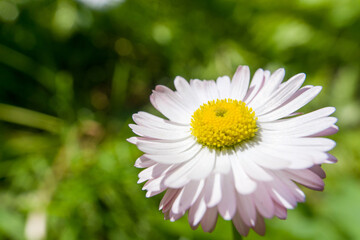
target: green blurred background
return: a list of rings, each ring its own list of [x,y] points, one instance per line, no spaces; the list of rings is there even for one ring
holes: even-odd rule
[[[360,0],[302,0],[286,1],[252,0],[205,0],[201,1],[145,0],[81,0],[77,1],[67,0],[52,1],[38,0],[0,0],[0,239],[60,239],[64,240],[81,239],[227,239],[232,237],[231,223],[220,219],[214,233],[205,233],[200,229],[192,231],[185,217],[174,223],[164,221],[158,207],[161,196],[146,199],[140,185],[136,183],[139,170],[132,166],[141,153],[124,139],[133,135],[128,127],[132,114],[140,110],[155,112],[149,102],[149,95],[156,84],[163,84],[173,88],[173,77],[180,75],[186,78],[214,79],[222,75],[232,75],[239,64],[249,65],[252,73],[260,67],[273,71],[279,67],[286,67],[286,78],[300,72],[308,74],[306,84],[323,85],[323,92],[303,110],[308,111],[331,105],[336,107],[340,130],[333,138],[339,143],[332,152],[339,160],[338,164],[325,166],[328,175],[324,192],[305,191],[308,200],[290,212],[286,221],[276,219],[266,220],[267,232],[264,238],[251,232],[247,239],[360,239],[360,45]]]

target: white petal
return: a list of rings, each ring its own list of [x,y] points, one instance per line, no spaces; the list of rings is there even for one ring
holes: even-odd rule
[[[310,167],[314,164],[320,164],[325,162],[328,157],[328,155],[324,152],[318,149],[321,148],[316,146],[312,147],[308,147],[285,145],[274,144],[262,143],[262,148],[263,150],[267,149],[267,151],[271,151],[276,154],[280,157],[287,157],[291,161],[291,165],[288,168],[299,169],[303,166]]]
[[[205,190],[204,188],[205,193],[204,198],[206,203],[209,208],[216,206],[220,201],[222,197],[221,182],[221,178],[220,174],[213,174],[208,177],[205,184]]]
[[[192,181],[184,187],[182,195],[180,201],[179,209],[177,209],[177,212],[172,209],[173,212],[178,213],[183,212],[190,208],[191,204],[192,206],[198,198],[204,187],[204,181]]]
[[[226,220],[231,220],[235,214],[236,212],[236,198],[235,189],[233,184],[233,180],[232,173],[230,173],[226,175],[221,175],[222,198],[218,205],[218,209],[221,216]]]
[[[328,151],[334,148],[336,144],[336,142],[330,139],[326,138],[312,138],[308,137],[304,138],[298,138],[290,137],[285,135],[281,136],[274,136],[270,133],[265,135],[261,138],[262,142],[267,144],[282,145],[294,146],[310,148],[314,150],[324,151]]]
[[[307,152],[318,151],[324,152],[329,151],[335,147],[336,143],[336,142],[330,139],[322,138],[289,138],[287,142],[285,140],[282,142],[272,141],[274,142],[268,141],[264,141],[261,146],[267,146],[271,148],[273,147],[280,150],[281,149],[285,149],[288,151],[293,151],[291,150],[299,151],[303,151]]]
[[[170,165],[168,161],[166,164],[162,164],[160,169],[158,164],[155,168],[156,169],[157,166],[160,170],[156,171],[164,174],[171,168],[174,170],[166,174],[169,175],[176,173],[184,172],[181,180],[185,181],[186,180],[198,180],[205,179],[212,171],[214,165],[215,155],[214,151],[210,152],[208,148],[202,148],[198,154],[194,156],[194,158],[189,160],[187,164],[180,165],[176,171],[174,165]],[[151,177],[157,177],[153,170],[151,171]],[[185,172],[180,168],[188,169]],[[171,159],[171,155],[168,155],[169,159]],[[147,171],[150,171],[148,168]],[[169,181],[171,180],[166,180]]]
[[[131,137],[125,140],[127,140],[127,141],[133,144],[136,144],[138,140],[138,138],[136,137]]]
[[[167,189],[161,189],[163,190],[151,191],[147,191],[145,195],[148,199],[149,198],[152,197],[161,193],[165,190]]]
[[[167,176],[165,180],[165,185],[175,188],[181,187],[188,182],[192,180],[196,180],[205,179],[211,172],[211,165],[207,166],[203,166],[209,155],[209,150],[203,147],[198,154],[192,159],[186,163],[180,165],[176,167],[173,167],[173,170],[169,170],[166,174]],[[205,167],[203,172],[198,172],[203,168],[201,167]],[[198,173],[198,176],[195,174]]]
[[[159,178],[151,179],[148,181],[146,183],[143,187],[142,190],[153,191],[164,191],[166,188],[167,187],[162,184],[163,177],[157,177]]]
[[[202,81],[197,79],[193,80],[190,80],[190,85],[192,89],[196,94],[198,98],[201,103],[207,103],[209,100],[207,92],[207,86],[206,81]]]
[[[188,82],[183,78],[179,76],[177,76],[174,81],[175,88],[177,89],[177,93],[182,99],[186,105],[192,112],[196,110],[201,104],[201,103],[197,95],[190,86]]]
[[[271,169],[283,169],[288,167],[291,165],[291,161],[283,159],[284,158],[275,157],[265,152],[262,145],[260,145],[248,150],[249,152],[249,156],[251,153],[253,161],[260,166],[264,168]]]
[[[231,86],[231,99],[242,100],[243,100],[247,92],[249,84],[250,78],[250,71],[248,67],[249,66],[239,66],[237,70],[232,79]]]
[[[176,76],[174,82],[175,87],[178,92],[184,92],[189,90],[190,89],[191,89],[189,84],[184,78],[180,76]]]
[[[239,162],[246,173],[250,177],[255,180],[264,181],[271,181],[272,179],[271,175],[268,174],[265,169],[264,169],[255,163],[252,158],[253,158],[249,152],[238,147],[235,147],[236,151],[236,154],[239,159]]]
[[[172,206],[173,201],[174,201],[180,192],[180,190],[176,189],[168,189],[165,194],[160,203],[159,210],[162,210],[163,214],[164,213],[168,211],[169,211]]]
[[[303,83],[305,79],[305,74],[298,74],[289,79],[286,83],[284,83],[282,87],[272,93],[269,97],[269,101],[266,102],[260,106],[256,108],[255,107],[253,108],[257,115],[258,116],[260,116],[271,111],[275,109],[285,102],[287,100],[300,88]]]
[[[264,184],[259,183],[257,188],[253,195],[253,200],[254,198],[255,205],[259,213],[263,216],[267,218],[272,218],[274,215],[275,211],[273,201],[268,192]]]
[[[284,69],[277,69],[268,79],[266,76],[267,71],[266,70],[264,74],[265,76],[265,80],[264,85],[260,90],[258,93],[248,105],[250,107],[254,109],[256,109],[263,104],[269,100],[269,97],[272,92],[276,89],[277,89],[284,77],[285,73]]]
[[[220,99],[222,99],[229,98],[231,89],[230,86],[230,78],[227,76],[222,76],[224,77],[219,77],[216,81],[217,86],[219,93]]]
[[[169,164],[174,164],[186,162],[194,158],[199,151],[201,150],[202,146],[199,144],[194,144],[191,148],[187,149],[187,150],[180,153],[174,153],[170,155],[152,154],[144,154],[145,157],[160,163]]]
[[[141,183],[146,181],[150,179],[151,179],[151,174],[153,169],[156,164],[154,165],[149,167],[141,171],[138,175],[139,179],[137,183]]]
[[[161,95],[161,98],[166,98],[175,104],[176,104],[176,107],[178,107],[183,110],[186,111],[188,110],[184,104],[185,103],[181,101],[181,97],[174,91],[167,87],[162,85],[157,85],[153,91],[154,94],[155,92],[155,95]],[[152,95],[154,95],[153,93]]]
[[[141,126],[133,124],[129,124],[129,126],[133,131],[136,134],[140,136],[145,136],[147,137],[160,139],[171,140],[183,139],[189,137],[190,133],[190,129],[187,131],[178,131],[163,129],[156,129],[143,126]]]
[[[256,148],[260,150],[256,153],[258,154],[262,154],[270,159],[275,163],[275,159],[279,159],[279,161],[291,162],[290,163],[289,168],[299,169],[311,167],[314,163],[314,162],[311,157],[310,157],[303,152],[300,153],[300,156],[295,154],[299,153],[294,153],[290,151],[286,151],[280,152],[278,150],[268,146],[266,144],[262,144],[261,149],[260,147]],[[255,159],[258,161],[258,158]],[[281,169],[283,168],[278,168]]]
[[[165,206],[175,198],[180,191],[177,189],[173,189],[169,188],[164,195],[165,196],[161,199],[159,207],[159,210],[162,210],[164,207]]]
[[[285,71],[283,68],[279,68],[281,69],[277,69],[270,77],[269,80],[266,85],[262,91],[264,96],[269,96],[278,88],[280,84],[283,80],[285,75]]]
[[[235,189],[236,187],[237,192],[245,195],[251,193],[255,190],[257,185],[256,182],[249,178],[247,174],[244,171],[240,163],[241,159],[239,159],[233,154],[234,155],[230,155],[230,157],[232,168],[234,179]]]
[[[215,82],[216,81],[210,80],[206,81],[205,82],[207,90],[206,92],[208,97],[209,101],[215,100],[219,98],[219,94],[217,86]]]
[[[143,156],[142,156],[138,158],[135,163],[134,166],[138,168],[146,168],[156,164],[158,163],[154,161],[147,158]]]
[[[157,86],[155,90],[150,97],[150,99],[154,107],[165,116],[172,121],[180,123],[189,124],[191,117],[191,109],[187,108],[183,103],[182,99],[178,96],[172,91],[164,86]],[[186,100],[189,101],[191,100]]]
[[[275,201],[276,201],[280,204],[289,209],[293,209],[297,204],[296,198],[295,197],[291,192],[287,186],[281,181],[282,180],[274,176],[274,181],[265,183],[272,189],[269,192],[269,193]]]
[[[187,184],[191,180],[188,176],[189,171],[193,168],[196,163],[197,163],[198,159],[196,157],[185,163],[181,164],[178,166],[173,166],[173,169],[168,172],[166,177],[164,180],[164,184],[169,187],[174,188],[180,188]]]
[[[316,174],[310,170],[306,169],[302,170],[286,170],[286,173],[289,178],[305,186],[314,190],[322,191],[324,187],[324,183],[322,179]]]
[[[278,203],[279,204],[283,206],[288,209],[293,209],[296,205],[297,204],[287,201],[289,200],[285,198],[283,194],[282,196],[278,191],[279,190],[273,189],[272,192],[273,190],[273,195],[272,195],[273,197]]]
[[[139,178],[143,178],[147,176],[148,176],[151,178],[156,178],[160,177],[160,176],[165,174],[171,167],[171,165],[161,164],[158,163],[154,165],[150,167],[149,167],[141,172],[140,172],[138,176]]]
[[[184,152],[185,151],[194,145],[197,144],[195,139],[193,137],[189,137],[187,138],[175,141],[166,141],[150,139],[146,138],[140,139],[138,139],[137,145],[139,149],[140,150],[148,154],[159,155],[173,155],[176,153]]]
[[[311,136],[327,129],[337,122],[337,118],[333,117],[325,117],[327,118],[322,118],[311,121],[298,126],[297,128],[285,129],[274,131],[271,132],[271,135],[275,136],[282,135],[296,137],[300,137]]]
[[[192,180],[199,180],[204,179],[210,175],[214,168],[215,160],[215,151],[205,147],[200,150],[198,161],[191,171],[189,172],[188,177]]]
[[[174,222],[182,217],[185,213],[180,213],[176,214],[171,211],[169,213],[169,220],[172,222]]]
[[[166,186],[162,184],[163,178],[163,176],[158,178],[152,179],[151,179],[144,185],[143,190],[147,190],[146,197],[151,197],[161,193],[167,189],[167,187]]]
[[[279,130],[295,128],[304,124],[320,118],[326,117],[330,115],[335,111],[335,107],[327,107],[312,112],[295,117],[294,118],[277,120],[273,122],[267,122],[261,123],[261,128],[271,130]]]
[[[206,103],[213,100],[219,99],[220,95],[216,84],[215,81],[211,80],[207,80],[201,81],[196,79],[191,81],[190,82],[190,86],[192,87],[193,91],[195,91],[201,103]]]
[[[263,86],[265,81],[265,77],[263,69],[259,68],[255,73],[252,79],[250,86],[246,95],[244,99],[245,104],[249,104],[258,93],[259,91]]]
[[[309,102],[317,95],[318,95],[321,90],[321,86],[318,86],[314,87],[304,87],[297,92],[301,92],[298,96],[293,99],[289,102],[275,110],[271,112],[258,117],[258,121],[261,122],[266,122],[271,121],[285,117],[302,107]]]
[[[186,211],[180,212],[180,208],[182,196],[183,194],[186,186],[189,185],[190,183],[186,185],[185,186],[185,187],[184,187],[180,189],[180,192],[175,199],[173,203],[171,208],[171,212],[174,214],[179,214],[184,212]]]
[[[305,200],[305,195],[296,184],[289,179],[285,178],[283,178],[283,183],[287,186],[289,190],[293,195],[296,199],[297,202],[304,202]]]
[[[199,197],[194,204],[190,207],[188,215],[188,219],[191,226],[195,226],[199,224],[205,213],[207,208],[206,207],[205,201],[202,194]]]
[[[226,174],[230,172],[231,168],[231,164],[228,156],[229,156],[228,150],[218,151],[220,150],[216,151],[216,160],[214,170],[215,174],[216,173]]]
[[[142,126],[146,126],[154,128],[170,130],[181,131],[187,130],[190,126],[187,124],[183,124],[170,121],[156,116],[149,113],[140,111],[132,116],[133,119],[135,123]]]

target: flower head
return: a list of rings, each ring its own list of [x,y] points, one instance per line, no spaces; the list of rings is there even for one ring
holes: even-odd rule
[[[145,168],[139,175],[139,183],[147,181],[143,188],[149,197],[166,191],[159,207],[167,219],[174,221],[180,218],[188,211],[188,219],[192,228],[196,228],[201,224],[204,231],[213,231],[219,214],[226,220],[231,220],[241,235],[247,235],[251,227],[260,235],[265,233],[264,219],[276,216],[281,219],[286,219],[287,209],[292,209],[300,202],[305,201],[305,195],[296,183],[315,190],[322,190],[324,186],[323,179],[325,175],[320,164],[336,162],[336,158],[328,153],[335,145],[334,141],[321,137],[336,133],[338,129],[335,124],[337,119],[329,116],[336,110],[332,107],[327,107],[305,114],[295,112],[312,100],[322,89],[318,86],[305,86],[300,88],[305,79],[305,74],[298,74],[283,82],[285,72],[282,68],[272,73],[258,68],[250,84],[250,72],[248,66],[240,66],[231,80],[228,76],[219,77],[216,81],[186,80],[178,76],[175,81],[176,92],[164,86],[157,86],[150,97],[152,105],[168,119],[164,119],[145,112],[140,112],[133,115],[134,124],[129,125],[138,137],[133,137],[128,140],[145,153],[135,163],[136,167]]]

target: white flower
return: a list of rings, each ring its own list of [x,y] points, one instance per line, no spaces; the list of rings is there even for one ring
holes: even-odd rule
[[[231,80],[228,76],[219,77],[216,81],[202,81],[195,79],[188,82],[181,77],[176,77],[175,82],[176,92],[164,86],[157,86],[150,97],[152,105],[168,119],[160,118],[143,111],[133,115],[134,124],[130,124],[133,132],[140,136],[127,139],[145,153],[135,163],[135,167],[146,168],[139,175],[139,183],[147,181],[143,188],[147,192],[146,196],[150,197],[165,191],[160,207],[166,218],[174,221],[180,218],[188,211],[188,220],[192,228],[196,228],[201,224],[204,231],[210,232],[215,228],[218,213],[226,220],[231,220],[241,235],[247,235],[251,227],[262,236],[265,232],[264,218],[276,217],[286,219],[288,209],[292,209],[300,202],[305,201],[305,195],[295,183],[317,190],[323,190],[324,184],[322,180],[325,176],[320,164],[337,162],[336,158],[327,152],[337,144],[329,139],[320,137],[336,133],[338,129],[335,125],[337,118],[329,117],[336,109],[332,107],[327,107],[305,114],[295,112],[312,100],[321,90],[321,86],[305,86],[300,88],[305,79],[305,74],[297,74],[282,84],[285,72],[283,68],[271,73],[258,68],[250,84],[250,72],[248,66],[240,66]]]

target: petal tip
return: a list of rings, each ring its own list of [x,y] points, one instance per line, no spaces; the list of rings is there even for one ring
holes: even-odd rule
[[[126,139],[129,143],[136,144],[137,142],[137,137],[131,137]]]

